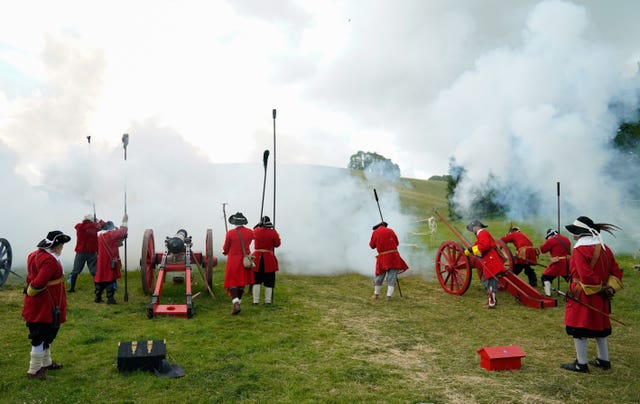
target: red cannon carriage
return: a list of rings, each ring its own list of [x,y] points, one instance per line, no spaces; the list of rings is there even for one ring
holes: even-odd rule
[[[175,236],[166,238],[164,252],[156,252],[154,238],[152,229],[148,229],[144,232],[140,264],[142,279],[142,288],[145,294],[151,293],[155,274],[155,267],[159,269],[152,296],[152,301],[147,307],[147,315],[150,319],[155,316],[164,315],[190,318],[194,315],[191,286],[191,267],[194,263],[204,279],[208,292],[214,297],[212,290],[213,269],[217,264],[217,258],[213,255],[212,232],[211,228],[206,231],[205,252],[191,250],[192,240],[185,230],[178,230]],[[163,286],[168,272],[185,272],[184,278],[186,290],[186,304],[160,304]],[[201,268],[204,267],[204,275]]]
[[[447,293],[455,295],[462,295],[468,290],[472,277],[472,269],[476,267],[479,277],[482,261],[477,256],[466,256],[463,251],[472,245],[459,231],[449,224],[439,212],[434,211],[438,217],[457,237],[460,241],[446,241],[441,244],[436,255],[435,266],[436,275],[441,286]],[[521,303],[526,306],[539,309],[557,306],[557,300],[542,295],[535,289],[512,272],[514,262],[512,254],[506,244],[501,239],[495,239],[498,252],[502,257],[505,264],[505,271],[497,276],[500,286],[500,290],[505,290],[511,294]]]

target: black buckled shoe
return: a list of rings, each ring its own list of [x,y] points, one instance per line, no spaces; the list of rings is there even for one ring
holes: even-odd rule
[[[46,380],[47,378],[46,368],[40,368],[37,372],[33,374],[31,373],[27,373],[27,378],[30,379]]]
[[[50,370],[58,370],[63,368],[63,365],[55,362],[56,361],[52,361],[52,362],[50,365],[42,367],[45,369]]]
[[[610,361],[606,361],[598,358],[597,359],[593,361],[589,361],[588,364],[601,369],[603,370],[607,370],[611,369],[611,365]]]
[[[561,365],[561,368],[564,369],[576,372],[583,373],[589,373],[588,365],[586,364],[579,364],[577,360],[572,363],[566,364]]]

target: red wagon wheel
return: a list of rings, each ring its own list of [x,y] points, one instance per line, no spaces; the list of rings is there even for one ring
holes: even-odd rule
[[[213,255],[213,242],[212,229],[206,229],[205,254],[205,260],[204,258],[205,266],[205,275],[207,283],[211,289],[213,285],[213,268],[215,265],[215,258]]]
[[[435,267],[437,277],[442,287],[447,293],[455,295],[463,295],[468,289],[471,282],[472,272],[472,268],[468,257],[464,255],[464,248],[459,243],[452,241],[446,241],[441,244],[436,255]]]
[[[503,259],[506,271],[513,271],[514,263],[514,259],[512,254],[506,243],[499,239],[495,239],[497,250],[500,255]]]
[[[154,271],[156,264],[156,258],[154,238],[152,229],[146,229],[143,237],[141,257],[140,262],[140,267],[142,283],[142,289],[145,294],[149,294],[152,292],[154,277]]]

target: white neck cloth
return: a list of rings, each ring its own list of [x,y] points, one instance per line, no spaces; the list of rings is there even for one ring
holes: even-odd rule
[[[605,251],[606,249],[602,236],[599,231],[590,227],[584,223],[577,220],[576,219],[573,223],[574,226],[582,228],[588,230],[591,234],[593,238],[596,238],[596,240],[586,240],[581,244],[580,241],[586,238],[589,239],[592,237],[581,237],[576,244],[576,246],[580,245],[591,245],[599,243]],[[590,241],[597,241],[598,242],[592,242]]]

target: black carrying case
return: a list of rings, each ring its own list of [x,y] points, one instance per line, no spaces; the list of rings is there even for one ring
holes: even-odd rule
[[[146,341],[137,341],[119,342],[118,347],[118,354],[117,365],[119,372],[133,371],[136,370],[153,371],[155,369],[160,369],[162,365],[162,361],[166,356],[166,341],[162,340],[148,340]]]

